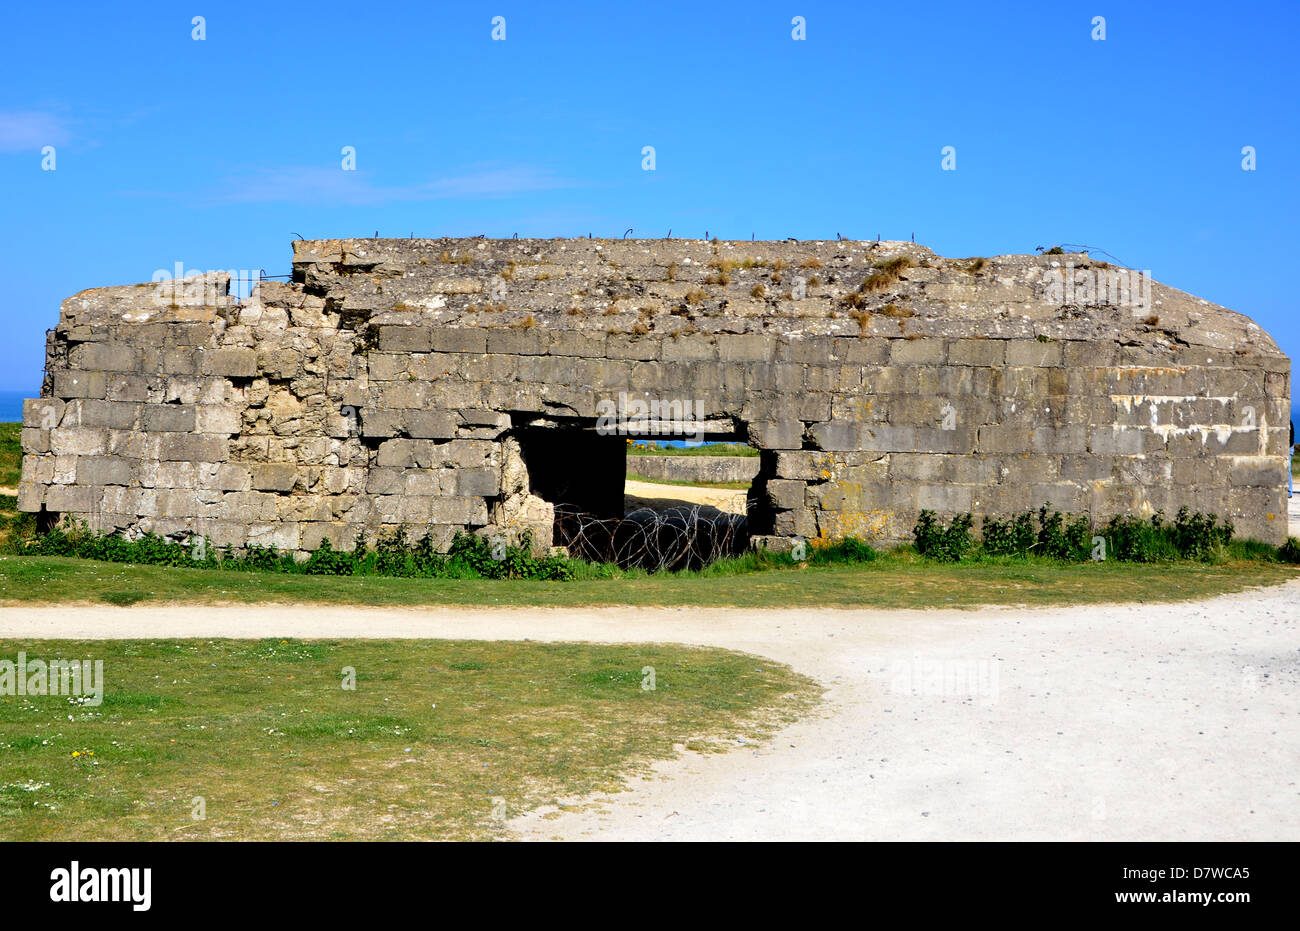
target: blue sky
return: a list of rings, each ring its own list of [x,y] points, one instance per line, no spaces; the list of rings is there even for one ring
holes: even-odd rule
[[[227,4],[195,0],[191,4],[10,4],[0,60],[0,227],[5,285],[0,307],[0,390],[39,386],[45,336],[63,298],[87,287],[149,280],[157,268],[235,268],[287,273],[292,237],[385,235],[597,236],[648,235],[784,238],[909,238],[952,256],[1027,252],[1059,242],[1095,245],[1167,283],[1249,314],[1294,357],[1300,350],[1293,294],[1300,205],[1297,178],[1300,4],[1080,3],[929,4],[815,3],[398,3]],[[941,171],[942,147],[955,146],[957,171]],[[506,41],[491,40],[493,16],[505,16]],[[655,146],[656,171],[642,171],[642,147]],[[1257,170],[1242,171],[1242,147],[1256,149]],[[356,150],[356,171],[341,170],[343,146]],[[55,146],[56,171],[41,170],[45,145]],[[1105,16],[1106,40],[1092,39],[1094,16]],[[806,21],[806,40],[790,38],[796,14]],[[195,15],[205,17],[206,39],[191,38]]]

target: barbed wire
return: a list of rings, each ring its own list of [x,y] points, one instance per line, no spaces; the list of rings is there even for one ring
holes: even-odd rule
[[[1130,266],[1119,259],[1111,253],[1103,249],[1096,247],[1079,244],[1074,244],[1062,243],[1059,248],[1073,251],[1074,250],[1086,252],[1090,254],[1096,252],[1109,257],[1124,268],[1132,270]]]
[[[620,568],[640,568],[650,572],[696,569],[714,561],[743,553],[748,548],[749,534],[746,515],[721,511],[705,505],[682,505],[658,510],[647,507],[637,508],[621,518],[602,518],[568,504],[556,504],[555,509],[555,539],[557,544],[567,547],[570,556],[588,561],[616,563]]]

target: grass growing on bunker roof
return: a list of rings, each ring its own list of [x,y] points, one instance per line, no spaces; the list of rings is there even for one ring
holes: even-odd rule
[[[874,271],[864,279],[859,289],[862,293],[873,293],[887,290],[899,281],[903,271],[915,264],[909,256],[898,256],[891,259],[876,263]]]

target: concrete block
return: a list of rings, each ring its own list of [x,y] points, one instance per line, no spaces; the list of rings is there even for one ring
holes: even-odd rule
[[[73,347],[69,354],[69,366],[73,369],[101,372],[115,371],[120,372],[132,372],[137,370],[140,362],[139,353],[134,347],[120,342],[95,342],[81,344]]]
[[[1090,432],[1087,427],[1080,425],[1053,427],[1048,426],[1034,427],[1029,430],[1029,442],[1033,451],[1052,455],[1065,455],[1082,454],[1089,451]]]
[[[64,399],[83,398],[105,398],[106,378],[104,372],[66,371],[55,371],[53,381],[53,393],[55,397]]]
[[[58,513],[84,514],[95,509],[102,493],[102,488],[83,485],[52,485],[47,487],[44,500],[47,510]]]
[[[340,522],[304,522],[299,524],[300,536],[300,545],[302,549],[311,552],[319,549],[323,541],[328,540],[334,550],[350,551],[354,548],[357,529],[356,525]]]
[[[657,338],[611,334],[606,337],[606,355],[612,359],[619,359],[645,361],[654,360],[660,358],[661,348],[663,341]]]
[[[273,548],[280,551],[295,551],[299,549],[301,541],[300,525],[295,522],[275,522],[271,523],[253,523],[248,526],[247,544]]]
[[[550,342],[546,331],[536,331],[532,328],[520,328],[518,329],[489,330],[487,334],[487,352],[526,356],[544,354],[550,349]]]
[[[863,432],[862,424],[846,421],[829,421],[831,422],[813,424],[808,431],[813,442],[819,449],[829,451],[843,451],[860,449]],[[760,448],[770,448],[762,440],[762,436],[756,436],[751,441]],[[790,448],[798,448],[798,444],[791,444]]]
[[[195,431],[196,421],[195,406],[191,404],[147,404],[142,406],[140,416],[142,429],[146,431],[177,432],[189,433]]]
[[[233,435],[241,431],[241,421],[240,408],[233,405],[198,405],[195,409],[195,428],[199,433]]]
[[[200,355],[195,349],[179,347],[164,347],[161,354],[160,372],[167,374],[182,375],[199,375],[199,363]]]
[[[233,377],[254,377],[257,373],[257,355],[254,349],[240,347],[231,347],[206,351],[203,356],[202,370],[204,375]]]
[[[103,454],[107,451],[108,432],[102,428],[71,426],[73,427],[62,427],[49,431],[50,451],[57,455],[94,456]]]
[[[1063,344],[1057,341],[1013,340],[1006,343],[1006,364],[1016,366],[1054,367],[1063,364]]]
[[[414,326],[380,326],[379,348],[386,352],[427,352],[431,349],[430,331],[428,327]]]
[[[500,494],[500,474],[497,470],[488,468],[455,470],[455,494],[462,497],[477,496],[492,497]]]
[[[25,427],[20,430],[20,444],[25,458],[37,454],[45,453],[50,451],[50,431]]]
[[[105,377],[104,390],[92,397],[103,397],[112,402],[129,402],[136,403],[150,400],[151,394],[151,378],[142,375],[119,373],[108,373]]]
[[[750,442],[762,449],[799,449],[803,444],[804,424],[799,421],[751,423],[749,427]]]
[[[215,469],[214,485],[218,490],[241,492],[248,491],[252,488],[251,471],[247,466],[235,463],[223,463]]]
[[[713,361],[719,359],[719,352],[717,344],[706,340],[681,338],[676,339],[666,339],[662,341],[661,350],[661,357],[664,362],[681,363],[707,361]]]
[[[1019,453],[1030,449],[1029,428],[1024,426],[1011,426],[996,424],[978,426],[976,450],[983,454]]]
[[[483,353],[487,351],[487,330],[465,328],[463,329],[435,329],[430,334],[430,347],[434,352],[457,353]]]
[[[76,464],[76,480],[79,485],[130,485],[135,479],[135,466],[139,460],[131,460],[118,457],[101,456],[81,457]]]
[[[983,366],[1002,365],[1005,359],[1006,341],[985,339],[960,339],[953,341],[948,351],[948,363],[955,365],[979,365]]]
[[[126,430],[134,429],[137,425],[140,407],[139,403],[91,399],[78,399],[70,402],[64,412],[64,421],[66,425],[78,425]]]
[[[24,455],[21,466],[20,475],[20,484],[25,483],[48,484],[53,482],[54,474],[54,458],[43,456]]]
[[[287,492],[292,490],[297,480],[297,466],[291,463],[256,463],[249,466],[252,488],[257,491]]]
[[[891,361],[896,364],[933,363],[942,363],[946,361],[946,349],[943,339],[921,338],[919,339],[897,339],[891,341]]]
[[[921,485],[916,490],[917,507],[922,510],[931,510],[941,514],[953,514],[966,513],[972,511],[972,490],[970,486],[948,485]]]
[[[406,433],[412,438],[439,439],[448,439],[456,436],[457,422],[452,413],[444,411],[410,411],[405,414]]]
[[[848,338],[835,340],[835,356],[844,362],[856,364],[883,364],[888,362],[891,353],[889,340],[880,338]]]
[[[774,347],[773,341],[762,334],[723,334],[718,337],[719,358],[725,362],[763,362],[772,360]]]
[[[164,461],[182,461],[223,462],[229,458],[228,441],[215,436],[203,435],[165,434],[161,439],[158,457]]]
[[[37,398],[23,400],[23,418],[22,422],[25,427],[42,429],[48,431],[60,425],[65,409],[65,402],[56,398]]]
[[[21,512],[39,512],[45,501],[45,495],[47,486],[31,482],[24,482],[19,484],[17,500],[17,509]]]
[[[1096,455],[1118,455],[1123,456],[1140,455],[1148,451],[1148,440],[1153,437],[1159,439],[1158,435],[1138,427],[1124,427],[1114,425],[1107,427],[1097,427],[1090,430],[1089,439],[1089,451]]]
[[[434,523],[476,525],[481,526],[487,524],[487,508],[482,498],[474,497],[442,497],[428,500],[430,508],[430,521]]]
[[[379,447],[376,461],[379,466],[385,468],[409,468],[417,465],[417,461],[413,441],[404,439],[393,439],[381,443]]]
[[[1234,486],[1278,488],[1285,487],[1287,483],[1287,461],[1284,457],[1268,456],[1257,456],[1253,457],[1237,457],[1233,459],[1229,474],[1229,481]]]
[[[365,490],[367,494],[376,495],[391,495],[404,493],[406,489],[406,474],[402,468],[386,467],[368,469]]]
[[[807,484],[802,481],[782,479],[769,479],[766,484],[766,492],[773,506],[782,509],[791,509],[803,507]]]

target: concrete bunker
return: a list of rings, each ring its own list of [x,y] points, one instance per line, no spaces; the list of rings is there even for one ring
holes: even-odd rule
[[[25,403],[20,509],[81,519],[100,532],[150,530],[178,540],[202,533],[218,545],[261,545],[306,554],[326,539],[340,549],[404,526],[447,544],[456,532],[532,534],[537,546],[555,545],[555,508],[569,498],[600,519],[617,519],[622,436],[591,436],[604,410],[621,399],[655,399],[690,411],[711,437],[737,437],[761,450],[744,528],[755,545],[773,547],[853,536],[883,545],[907,540],[920,510],[1004,517],[1050,504],[1095,519],[1188,507],[1232,519],[1240,535],[1277,543],[1284,539],[1290,361],[1249,318],[1147,279],[1128,289],[1095,286],[1122,272],[1081,254],[946,259],[915,243],[414,239],[296,241],[291,282],[263,281],[239,301],[220,272],[164,302],[151,284],[93,289],[67,299],[49,335],[43,396]]]

